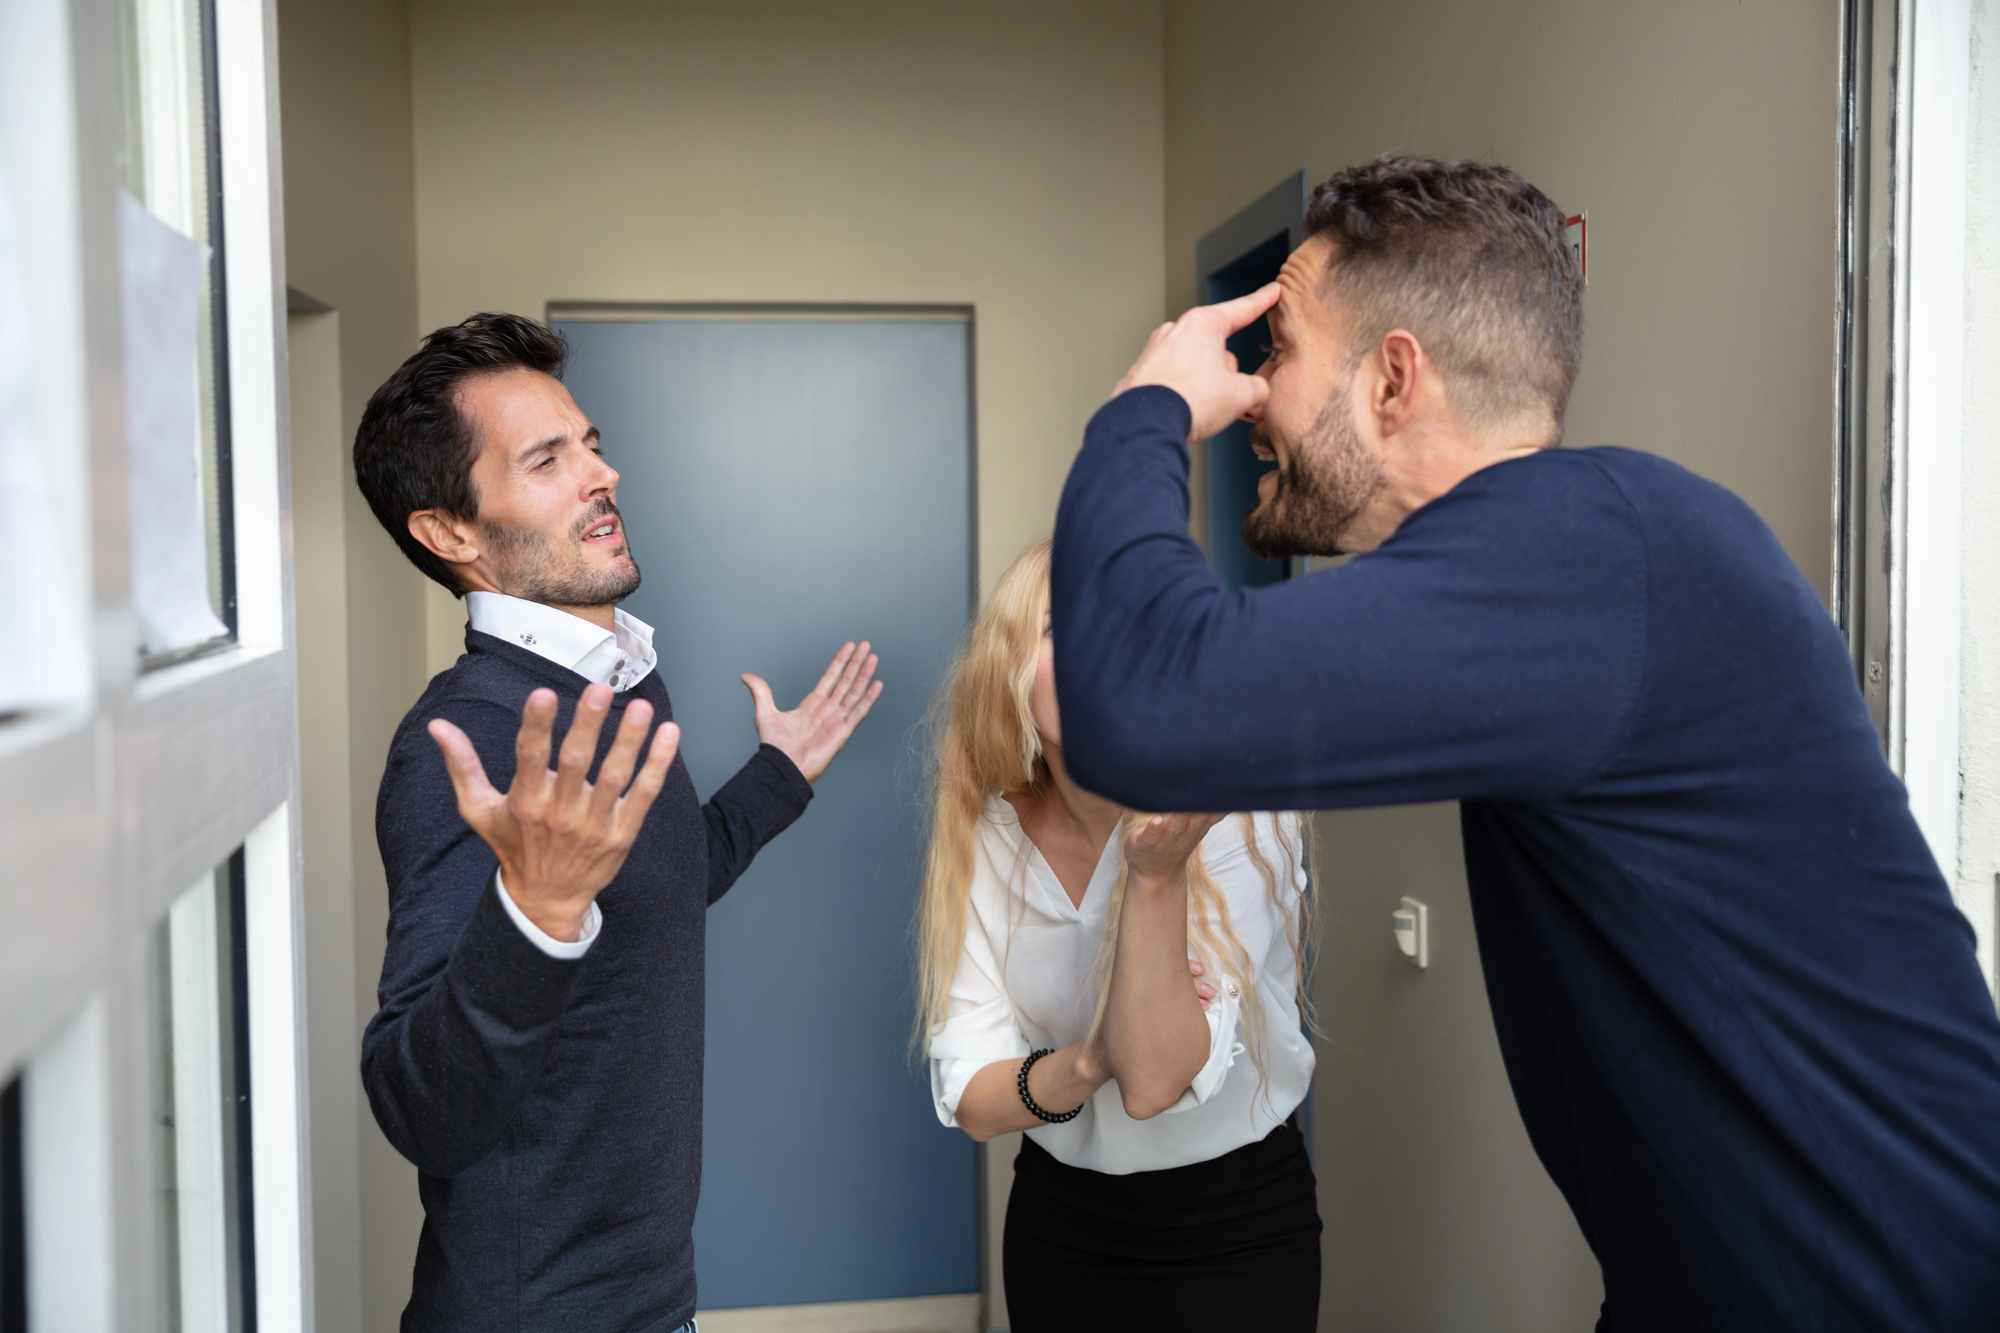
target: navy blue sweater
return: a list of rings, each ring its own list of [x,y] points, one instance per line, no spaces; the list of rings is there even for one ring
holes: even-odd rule
[[[1506,1066],[1531,1139],[1604,1268],[1607,1328],[1634,1330],[1967,1330],[2000,1327],[2000,1028],[1972,944],[1871,727],[1839,632],[1766,526],[1735,496],[1661,459],[1620,449],[1550,450],[1482,470],[1410,516],[1383,547],[1329,571],[1240,594],[1226,590],[1188,535],[1186,404],[1153,387],[1124,394],[1097,414],[1065,489],[1055,535],[1053,629],[1067,760],[1082,785],[1142,809],[1336,808],[1457,799],[1484,972]]]
[[[377,826],[392,906],[377,1012],[363,1039],[362,1077],[377,1120],[391,1143],[417,1166],[425,1217],[403,1329],[408,1333],[667,1333],[694,1315],[696,1296],[691,1231],[700,1184],[705,911],[746,868],[757,850],[803,812],[812,789],[787,756],[767,745],[703,806],[678,755],[619,875],[600,893],[601,933],[581,960],[556,960],[538,950],[509,918],[495,891],[496,856],[461,819],[443,760],[425,725],[441,717],[465,730],[496,788],[511,784],[521,711],[533,688],[553,687],[560,701],[554,736],[565,735],[586,679],[512,644],[472,630],[457,665],[436,677],[396,732],[378,799]],[[614,699],[597,747],[600,764],[630,700],[652,703],[656,725],[673,717],[658,671]]]

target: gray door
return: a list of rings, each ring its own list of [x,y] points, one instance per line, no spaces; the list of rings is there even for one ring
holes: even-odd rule
[[[694,1234],[703,1309],[960,1293],[978,1290],[976,1170],[974,1145],[936,1121],[923,1068],[909,1057],[913,997],[911,931],[921,847],[920,770],[912,744],[931,692],[966,624],[972,589],[969,323],[952,317],[569,318],[555,319],[576,350],[567,382],[622,477],[619,499],[645,583],[625,605],[651,625],[696,788],[710,794],[757,746],[742,671],[766,676],[783,707],[801,698],[845,638],[869,638],[882,657],[883,696],[795,826],[770,845],[708,917],[704,1180]]]

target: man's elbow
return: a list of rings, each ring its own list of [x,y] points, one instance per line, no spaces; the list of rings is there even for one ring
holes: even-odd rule
[[[1135,809],[1176,809],[1171,793],[1175,773],[1184,757],[1167,741],[1158,727],[1132,720],[1097,717],[1073,727],[1066,709],[1064,720],[1065,761],[1073,777],[1082,788]]]
[[[364,1061],[362,1082],[375,1120],[385,1139],[412,1165],[428,1176],[449,1179],[478,1163],[489,1145],[479,1145],[447,1124],[448,1116],[407,1106],[391,1081]]]

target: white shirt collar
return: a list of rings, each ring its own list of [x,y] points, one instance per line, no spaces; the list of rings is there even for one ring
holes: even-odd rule
[[[466,597],[472,629],[521,646],[592,681],[605,684],[621,693],[635,687],[657,664],[652,627],[621,609],[614,610],[614,630],[606,631],[588,621],[557,608],[499,593],[469,592]]]

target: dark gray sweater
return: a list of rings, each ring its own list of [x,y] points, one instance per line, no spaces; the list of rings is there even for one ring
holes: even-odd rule
[[[511,783],[521,710],[532,689],[551,686],[560,699],[555,738],[565,735],[585,679],[506,641],[469,630],[466,655],[434,680],[397,730],[378,797],[377,826],[392,909],[378,1001],[382,1005],[363,1038],[362,1077],[377,1120],[391,1143],[417,1166],[425,1215],[404,1331],[667,1333],[693,1316],[696,1300],[691,1231],[699,1191],[704,1020],[704,912],[746,868],[757,850],[802,813],[812,789],[788,757],[766,745],[703,806],[678,756],[621,872],[599,896],[602,932],[580,961],[544,955],[510,920],[494,889],[496,856],[460,818],[445,765],[425,725],[440,716],[466,731],[496,788]],[[673,715],[658,671],[615,698],[597,750],[600,764],[630,700],[646,698],[662,722]]]

